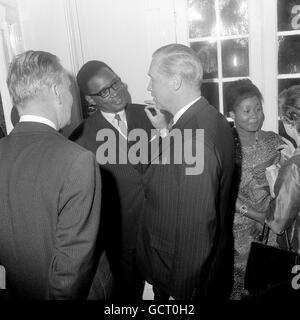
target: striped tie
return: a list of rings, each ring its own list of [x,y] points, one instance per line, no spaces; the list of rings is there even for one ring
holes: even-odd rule
[[[119,114],[116,114],[114,118],[117,120],[119,128],[122,134],[127,138],[128,132],[127,127],[124,121],[123,122]]]

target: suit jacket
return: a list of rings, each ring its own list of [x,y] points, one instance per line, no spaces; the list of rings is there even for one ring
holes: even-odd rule
[[[125,140],[113,126],[102,116],[101,112],[97,111],[82,123],[72,134],[69,138],[96,154],[98,148],[104,143],[100,141],[96,141],[96,137],[99,130],[104,129],[112,129],[117,138],[116,148],[117,160],[116,164],[107,163],[100,166],[103,185],[102,194],[102,212],[105,222],[103,225],[106,239],[104,240],[108,249],[108,255],[116,255],[117,250],[133,250],[136,246],[136,240],[138,221],[142,211],[144,196],[144,191],[142,175],[143,165],[139,164],[135,165],[131,164],[129,160],[127,164],[119,164],[118,159],[120,152],[126,152],[131,147],[132,143],[128,142],[125,149],[119,147],[119,138]],[[128,104],[125,110],[129,133],[132,129],[143,128],[150,137],[150,132],[153,128],[145,113],[143,105],[132,104]]]
[[[85,299],[89,292],[99,257],[95,250],[100,220],[101,182],[94,154],[69,141],[51,127],[40,123],[30,122],[23,122],[17,124],[11,133],[0,141],[0,197],[1,201],[0,218],[0,264],[5,266],[7,285],[13,299]]]
[[[229,199],[234,162],[233,157],[233,139],[230,127],[225,118],[202,97],[186,111],[174,126],[171,132],[175,129],[182,133],[184,129],[191,129],[193,133],[192,139],[183,139],[182,151],[186,147],[195,151],[196,143],[201,143],[204,154],[204,171],[199,175],[187,175],[186,170],[189,166],[184,160],[182,164],[177,164],[172,157],[175,148],[178,157],[178,149],[172,141],[166,151],[171,151],[170,163],[164,164],[164,155],[158,164],[157,158],[153,158],[144,178],[146,186],[144,210],[138,235],[137,255],[139,268],[145,279],[163,292],[177,299],[189,299],[198,297],[216,297],[225,298],[229,296],[231,290],[233,273],[233,237],[232,232],[233,212],[229,207]],[[204,129],[204,144],[196,140],[195,129]]]

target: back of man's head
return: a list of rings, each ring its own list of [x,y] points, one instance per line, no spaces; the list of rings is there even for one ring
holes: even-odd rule
[[[45,89],[49,89],[54,85],[60,85],[63,80],[63,76],[66,74],[64,69],[60,63],[58,57],[50,53],[42,51],[28,51],[14,57],[10,65],[7,78],[7,84],[13,103],[17,108],[21,107],[29,101],[39,96]]]
[[[89,80],[93,78],[100,71],[105,68],[110,69],[113,73],[113,70],[105,63],[101,61],[95,60],[91,60],[84,64],[79,71],[76,78],[78,86],[81,92],[81,93],[86,94],[88,93],[88,84]]]
[[[158,69],[160,73],[167,77],[171,77],[174,75],[180,75],[183,80],[190,85],[200,89],[201,82],[203,75],[203,69],[200,60],[192,48],[181,44],[170,44],[157,49],[153,54],[153,58],[159,65]]]

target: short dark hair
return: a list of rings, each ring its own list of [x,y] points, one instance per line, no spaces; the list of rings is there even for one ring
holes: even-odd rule
[[[298,133],[300,133],[300,85],[294,85],[284,90],[280,93],[279,98],[279,113],[281,118],[283,122],[291,124],[295,126],[297,130]]]
[[[240,104],[240,102],[247,98],[253,97],[255,96],[259,99],[261,103],[263,102],[263,98],[261,93],[259,89],[253,84],[251,80],[247,79],[241,79],[243,80],[238,80],[233,82],[226,88],[225,97],[225,105],[228,111],[235,111],[236,107]]]
[[[99,71],[105,68],[106,68],[114,72],[107,64],[101,61],[95,60],[91,60],[84,64],[81,68],[77,74],[76,78],[78,86],[82,94],[86,95],[88,92],[87,84],[89,80],[95,76]]]

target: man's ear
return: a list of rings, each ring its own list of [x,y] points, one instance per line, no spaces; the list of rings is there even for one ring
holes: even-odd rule
[[[58,99],[60,105],[61,103],[62,105],[62,101],[60,92],[58,86],[55,84],[53,84],[52,89],[56,98]]]
[[[182,78],[178,75],[174,75],[172,79],[173,83],[172,82],[173,86],[173,87],[175,91],[179,90],[182,84]]]
[[[233,120],[235,120],[235,113],[232,111],[231,112],[230,110],[229,115]]]

